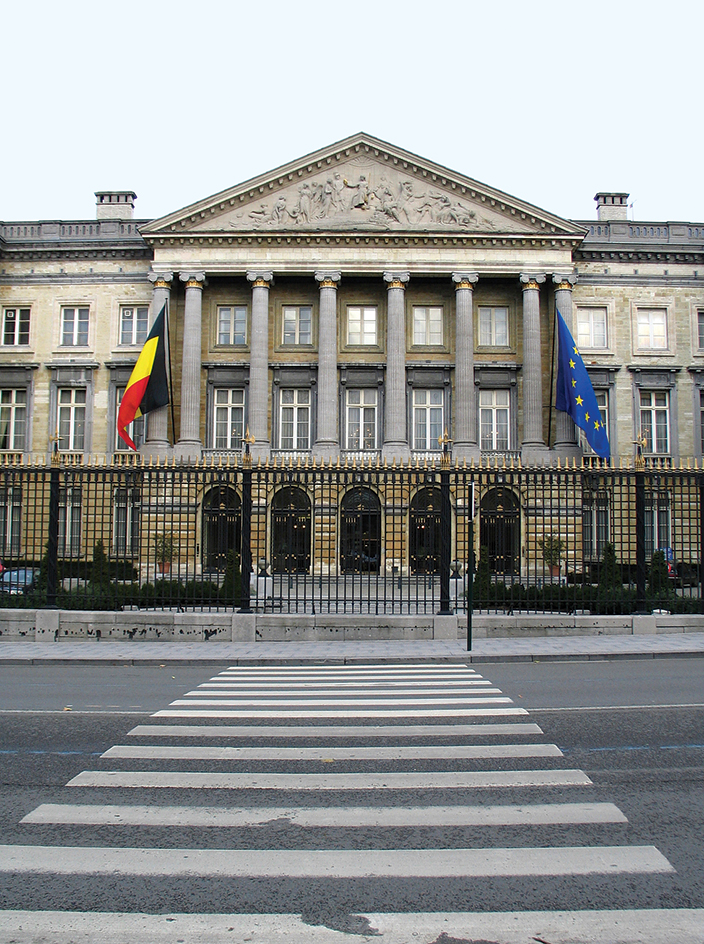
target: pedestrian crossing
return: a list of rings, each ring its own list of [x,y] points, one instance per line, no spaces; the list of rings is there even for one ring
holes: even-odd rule
[[[644,881],[675,873],[672,864],[656,847],[622,842],[627,818],[615,804],[588,798],[594,784],[584,771],[570,768],[558,746],[547,742],[539,725],[528,720],[528,713],[469,665],[230,667],[178,698],[101,755],[97,763],[68,780],[60,802],[42,803],[21,819],[27,843],[0,846],[0,871],[29,876],[109,876],[111,882],[137,877],[177,882],[181,879],[301,881],[301,897],[312,883],[377,881],[376,890],[389,888],[385,911],[395,913],[406,883],[481,880],[499,881],[639,877]],[[49,827],[55,842],[35,843],[32,831]],[[435,935],[413,939],[434,941],[444,928],[435,926]],[[429,915],[417,910],[419,928]],[[565,908],[572,904],[567,886]]]

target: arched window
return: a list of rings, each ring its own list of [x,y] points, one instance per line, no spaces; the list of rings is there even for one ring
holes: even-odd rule
[[[481,499],[480,510],[480,544],[488,550],[490,569],[493,573],[511,575],[520,573],[520,510],[517,496],[505,486],[498,486],[487,491]]]
[[[440,564],[441,530],[441,493],[438,487],[421,488],[411,500],[409,522],[409,560],[411,572],[434,574],[439,572]]]
[[[203,568],[210,571],[224,571],[227,565],[228,554],[231,550],[236,557],[241,553],[241,500],[235,489],[228,485],[218,484],[211,488],[204,497],[202,523]]]
[[[309,572],[311,565],[311,502],[305,491],[297,486],[286,486],[275,493],[272,504],[272,567],[275,572]]]
[[[349,491],[342,499],[340,525],[340,564],[342,572],[351,573],[380,573],[381,533],[381,507],[377,495],[369,488],[358,486]]]

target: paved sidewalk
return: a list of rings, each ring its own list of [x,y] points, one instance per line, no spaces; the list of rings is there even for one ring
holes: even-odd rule
[[[122,642],[88,640],[83,641],[35,642],[0,642],[0,663],[18,664],[71,663],[207,663],[249,665],[286,663],[291,664],[387,662],[484,662],[613,659],[704,656],[704,633],[674,633],[653,635],[621,635],[476,639],[469,654],[462,640],[319,642],[248,643],[226,642],[197,642],[191,643],[136,641]]]

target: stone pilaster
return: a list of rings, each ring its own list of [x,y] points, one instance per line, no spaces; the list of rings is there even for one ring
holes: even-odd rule
[[[252,306],[248,408],[248,423],[250,434],[253,438],[251,453],[253,458],[268,458],[270,451],[270,441],[268,421],[270,392],[268,361],[269,353],[269,291],[273,276],[272,271],[248,271],[247,278],[252,284]]]
[[[139,451],[143,454],[163,457],[169,453],[171,449],[168,434],[168,419],[170,408],[168,405],[149,413],[146,417],[146,435],[145,442]],[[165,303],[169,322],[169,332],[171,327],[170,308],[170,297],[173,272],[167,272],[159,273],[149,272],[148,277],[153,286],[153,292],[150,313],[150,329]]]
[[[383,458],[409,459],[410,454],[408,440],[406,411],[406,379],[405,360],[406,342],[405,319],[405,287],[410,277],[408,272],[384,272],[383,278],[387,284],[387,360],[385,388],[384,435]]]
[[[542,360],[541,349],[540,305],[540,286],[546,279],[544,274],[520,274],[523,292],[523,424],[522,457],[529,462],[546,459],[547,453],[543,431]]]
[[[185,300],[181,384],[181,402],[180,435],[174,449],[175,454],[186,459],[199,459],[202,454],[202,443],[200,432],[201,377],[202,361],[201,350],[202,328],[202,295],[205,278],[204,272],[181,272],[179,278],[185,285]]]
[[[474,340],[473,289],[478,280],[477,273],[452,273],[452,279],[455,285],[456,299],[456,344],[455,395],[453,403],[454,421],[454,437],[453,454],[456,459],[478,460],[480,456],[477,433],[477,408],[474,377]]]
[[[573,318],[572,291],[577,278],[574,274],[566,275],[554,274],[552,278],[555,286],[555,306],[562,316],[570,332],[574,337]],[[563,457],[572,457],[579,455],[576,430],[570,415],[560,411],[555,411],[556,419],[555,450]]]
[[[318,341],[318,382],[317,437],[313,452],[314,456],[325,459],[334,458],[339,455],[339,392],[337,355],[338,349],[337,326],[337,290],[341,276],[340,271],[326,272],[315,272],[315,278],[320,284],[319,324]]]

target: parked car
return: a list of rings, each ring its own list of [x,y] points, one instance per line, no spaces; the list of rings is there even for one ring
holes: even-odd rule
[[[3,570],[0,574],[0,593],[15,595],[25,594],[34,588],[40,571],[36,568],[14,568]]]

